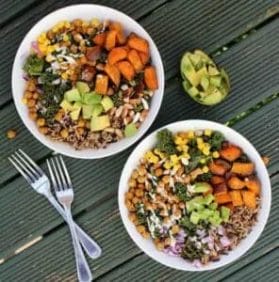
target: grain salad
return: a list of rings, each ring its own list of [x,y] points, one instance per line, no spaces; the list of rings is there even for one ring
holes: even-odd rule
[[[26,88],[22,101],[27,105],[30,118],[35,121],[40,132],[55,140],[69,143],[77,149],[90,148],[104,148],[109,144],[136,134],[138,129],[146,118],[148,114],[152,97],[158,85],[156,70],[152,63],[150,56],[149,44],[147,40],[132,32],[126,35],[124,28],[120,23],[111,21],[94,19],[90,21],[76,19],[72,21],[62,21],[58,23],[49,30],[40,34],[37,39],[32,43],[31,52],[24,65]]]
[[[221,256],[227,254],[238,245],[240,241],[248,235],[257,220],[257,216],[260,205],[260,195],[261,185],[255,171],[255,165],[241,148],[229,142],[220,132],[209,129],[194,131],[189,131],[173,133],[165,128],[157,133],[157,144],[141,158],[138,165],[131,174],[128,185],[128,190],[125,195],[125,204],[129,213],[129,218],[134,224],[137,230],[144,238],[152,240],[158,250],[172,256],[177,256],[192,263],[197,267],[219,260]]]

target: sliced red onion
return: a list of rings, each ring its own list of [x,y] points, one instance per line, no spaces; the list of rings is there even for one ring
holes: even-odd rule
[[[196,232],[196,234],[200,237],[204,237],[206,234],[205,230],[198,229]]]
[[[201,242],[205,244],[205,243],[209,244],[207,243],[213,243],[214,241],[212,237],[208,236],[203,238],[202,238]]]
[[[222,236],[224,237],[221,237],[220,241],[223,247],[225,247],[225,248],[230,246],[231,244],[231,243],[228,237],[226,236]]]
[[[30,80],[29,79],[27,75],[23,75],[22,78],[26,81]]]
[[[225,234],[225,230],[223,226],[221,224],[219,227],[218,225],[217,233],[220,235],[224,235]]]

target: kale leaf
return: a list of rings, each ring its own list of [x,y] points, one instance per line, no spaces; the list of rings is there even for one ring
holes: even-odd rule
[[[185,202],[189,200],[190,200],[191,196],[190,198],[187,192],[187,186],[182,183],[178,182],[176,183],[175,184],[175,193],[180,200]]]
[[[44,66],[44,60],[38,57],[37,55],[33,54],[27,58],[25,63],[23,69],[28,75],[33,76],[37,76],[41,74],[43,70]]]
[[[197,227],[197,225],[193,224],[190,220],[189,216],[187,215],[186,215],[180,219],[179,224],[189,235],[194,235],[196,231]]]
[[[222,133],[215,131],[217,132],[213,132],[208,141],[208,142],[211,146],[212,151],[213,150],[217,150],[221,149],[222,143],[223,143],[225,139]]]
[[[210,172],[206,173],[204,173],[200,175],[197,176],[197,181],[203,182],[207,182],[210,181],[211,177],[212,179],[212,173]]]
[[[171,131],[170,131],[167,129],[163,129],[157,133],[157,141],[156,148],[165,153],[168,155],[176,154],[177,151],[176,148]]]

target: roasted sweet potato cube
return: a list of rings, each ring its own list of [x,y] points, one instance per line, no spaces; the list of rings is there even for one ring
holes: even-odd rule
[[[255,209],[256,207],[256,196],[254,192],[250,191],[242,191],[241,194],[242,192],[242,196],[244,204],[244,205],[252,209]]]
[[[136,72],[140,72],[144,67],[144,66],[137,51],[133,49],[131,49],[128,53],[128,59],[131,64],[132,64]]]
[[[127,51],[125,47],[115,47],[109,52],[108,57],[108,63],[111,65],[113,65],[119,61],[124,60],[127,56]]]
[[[236,176],[231,176],[229,180],[228,181],[228,186],[232,189],[242,189],[246,186],[245,185],[244,181],[243,181],[239,178]]]
[[[114,84],[118,87],[120,82],[120,73],[117,67],[113,65],[107,64],[106,63],[105,69],[104,69],[107,74]]]
[[[108,86],[108,82],[109,80],[107,75],[98,74],[96,77],[95,87],[95,91],[99,94],[105,95],[107,94]]]
[[[86,57],[88,61],[95,61],[99,59],[101,55],[101,53],[102,51],[100,46],[94,46],[92,47],[88,47],[86,50]]]
[[[221,149],[219,152],[221,157],[224,159],[229,161],[232,162],[239,158],[241,156],[242,152],[242,150],[238,147],[234,145],[230,145],[226,147]]]
[[[231,198],[230,194],[228,193],[222,193],[220,194],[214,194],[215,198],[215,201],[219,204],[224,204],[228,203],[232,201]]]
[[[148,41],[136,35],[134,36],[135,35],[131,36],[131,34],[128,39],[128,44],[132,50],[133,49],[134,49],[140,52],[142,52],[148,54],[149,52],[149,46]]]
[[[217,185],[225,182],[225,178],[220,176],[214,175],[213,175],[210,180],[213,185]]]
[[[122,25],[118,22],[112,22],[113,23],[110,23],[109,28],[110,30],[114,30],[117,32],[116,39],[117,37],[117,41],[120,45],[125,44],[126,40],[126,38]]]
[[[245,179],[245,183],[244,181],[246,187],[247,187],[249,191],[253,192],[255,195],[259,195],[260,194],[261,186],[260,181],[255,177],[251,178],[249,178]]]
[[[228,208],[232,211],[234,207],[232,203],[230,202],[231,203],[227,203],[223,205],[223,206]]]
[[[255,167],[253,163],[246,163],[238,162],[234,162],[231,169],[231,172],[242,176],[248,176],[252,174],[253,174]]]
[[[103,33],[100,33],[94,36],[93,41],[96,45],[103,46],[104,46],[105,42],[106,42],[106,38],[107,34],[106,32],[101,32]]]
[[[215,185],[214,186],[214,194],[220,194],[224,193],[223,194],[228,192],[228,188],[225,182],[219,184]]]
[[[135,74],[135,71],[132,65],[127,61],[121,61],[116,64],[116,65],[120,72],[123,76],[123,77],[129,81],[130,81],[134,78]]]
[[[225,174],[229,169],[229,168],[226,162],[221,160],[215,160],[217,161],[212,161],[209,165],[209,169],[211,173],[217,175],[221,176],[225,175]]]
[[[229,193],[231,197],[233,206],[235,207],[236,206],[241,206],[243,205],[242,194],[241,196],[241,191],[230,191]]]
[[[150,56],[149,54],[141,52],[138,52],[141,60],[143,64],[144,65],[145,65],[149,62]]]
[[[153,66],[149,66],[145,68],[144,73],[144,81],[148,89],[153,90],[159,89],[158,88],[158,83],[156,71],[154,67]]]
[[[109,50],[113,49],[116,45],[116,39],[117,31],[113,30],[109,31],[108,30],[105,43],[105,47],[108,51]]]

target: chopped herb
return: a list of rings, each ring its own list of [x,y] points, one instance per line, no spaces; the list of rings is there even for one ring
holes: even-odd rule
[[[141,203],[137,203],[136,206],[136,213],[138,221],[138,222],[140,225],[144,225],[147,226],[147,213],[144,208],[144,205]]]
[[[179,182],[175,183],[175,193],[178,197],[180,200],[185,202],[191,199],[192,198],[188,195],[187,190],[187,186]]]
[[[211,136],[208,141],[208,142],[211,146],[212,151],[213,150],[217,150],[221,149],[222,143],[223,143],[225,139],[223,135],[219,132],[213,132]]]
[[[196,231],[197,227],[197,225],[193,224],[190,220],[189,216],[187,215],[183,217],[182,217],[179,222],[179,225],[190,235],[194,235]]]
[[[187,238],[182,252],[181,255],[183,258],[188,259],[191,261],[196,260],[194,259],[199,259],[204,255],[203,248],[198,249],[194,241],[193,243],[189,238]]]
[[[23,69],[28,75],[32,76],[36,76],[40,75],[43,70],[44,66],[44,60],[38,57],[34,53],[27,58],[27,59],[23,68]]]
[[[140,104],[138,104],[134,109],[135,112],[141,112],[144,108],[142,103]]]
[[[200,175],[198,175],[196,180],[202,182],[206,182],[210,181],[210,180],[212,177],[212,173],[210,172],[206,173],[204,173]]]
[[[115,107],[121,107],[119,106],[123,105],[124,101],[123,103],[123,95],[122,91],[120,91],[114,94],[110,97],[112,100]]]
[[[195,169],[199,166],[200,162],[200,161],[203,157],[202,153],[197,149],[195,148],[190,148],[189,151],[189,153],[191,157],[189,161],[189,164],[185,166],[185,172],[188,173]]]
[[[176,154],[177,151],[176,148],[171,131],[170,131],[167,129],[163,129],[157,133],[157,143],[156,148],[157,148],[161,151],[169,155]]]

